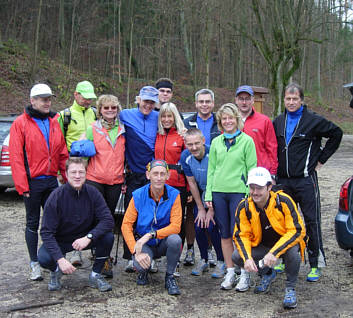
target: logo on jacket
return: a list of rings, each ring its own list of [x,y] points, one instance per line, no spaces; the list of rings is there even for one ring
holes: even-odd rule
[[[175,147],[178,146],[177,142],[175,142],[171,145]]]
[[[251,130],[254,132],[258,132],[258,129],[255,128]]]

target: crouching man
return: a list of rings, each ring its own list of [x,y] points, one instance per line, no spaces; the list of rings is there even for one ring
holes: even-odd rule
[[[130,202],[125,214],[121,229],[125,240],[133,256],[133,260],[134,266],[138,272],[137,285],[148,285],[148,273],[150,269],[152,259],[167,256],[167,267],[165,279],[165,287],[170,295],[179,295],[180,292],[173,275],[175,269],[181,253],[181,239],[178,234],[180,231],[182,214],[180,196],[179,191],[164,183],[169,177],[168,164],[163,160],[153,160],[147,166],[146,176],[150,183],[134,191]]]
[[[271,175],[267,169],[260,167],[249,170],[248,183],[250,196],[239,203],[236,212],[233,239],[237,247],[232,256],[234,263],[241,267],[241,273],[240,280],[236,287],[236,291],[247,291],[250,286],[250,272],[259,272],[261,279],[260,284],[255,287],[254,293],[266,293],[276,276],[276,272],[273,268],[277,263],[280,256],[284,261],[287,278],[283,304],[284,308],[296,308],[297,302],[295,288],[300,266],[301,256],[303,260],[304,248],[305,226],[294,202],[289,196],[282,192],[273,192]]]
[[[58,188],[51,194],[46,203],[44,210],[41,232],[40,230],[43,243],[39,250],[38,255],[39,262],[42,267],[50,270],[50,280],[47,287],[51,291],[60,290],[62,285],[60,281],[62,274],[71,274],[77,269],[65,258],[65,254],[73,250],[81,251],[92,247],[96,247],[96,258],[93,265],[92,271],[89,276],[89,285],[102,291],[108,291],[112,289],[111,285],[105,281],[101,273],[105,261],[109,256],[113,245],[114,239],[113,233],[114,221],[110,211],[99,191],[92,186],[85,184],[87,162],[82,158],[78,158],[70,157],[66,163],[66,172],[68,183],[63,186]]]

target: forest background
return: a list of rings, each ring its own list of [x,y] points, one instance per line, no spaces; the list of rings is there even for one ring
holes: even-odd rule
[[[78,81],[88,79],[95,85],[98,94],[112,93],[118,96],[124,107],[131,107],[140,87],[147,84],[151,85],[160,77],[170,77],[175,83],[175,102],[182,111],[194,111],[194,93],[198,88],[208,87],[216,91],[216,106],[234,100],[234,89],[241,84],[265,87],[271,91],[266,98],[264,112],[272,118],[283,110],[283,87],[291,81],[299,82],[305,89],[306,101],[311,108],[339,124],[347,133],[353,133],[353,112],[348,106],[352,94],[341,86],[353,80],[353,42],[352,13],[353,1],[344,0],[117,0],[0,0],[0,113],[19,113],[28,102],[28,91],[35,82],[47,82],[57,95],[53,105],[56,110],[69,106],[73,99],[72,94]]]

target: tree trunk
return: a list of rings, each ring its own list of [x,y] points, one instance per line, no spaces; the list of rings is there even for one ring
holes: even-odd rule
[[[31,79],[34,80],[34,77],[37,70],[37,58],[38,54],[39,36],[40,24],[41,14],[42,4],[43,0],[39,0],[38,14],[37,18],[36,29],[34,47],[34,58],[32,66],[31,75]]]
[[[194,66],[193,61],[192,54],[189,43],[188,39],[186,23],[185,18],[184,7],[180,9],[180,18],[181,30],[183,41],[184,49],[186,60],[188,64],[190,74],[190,78],[192,79],[194,75]],[[193,79],[192,82],[194,82]]]

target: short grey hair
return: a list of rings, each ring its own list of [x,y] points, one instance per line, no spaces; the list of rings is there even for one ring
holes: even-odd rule
[[[212,90],[208,89],[202,89],[198,91],[195,94],[195,101],[196,103],[199,95],[204,95],[208,94],[211,95],[212,101],[214,101],[214,92]]]

